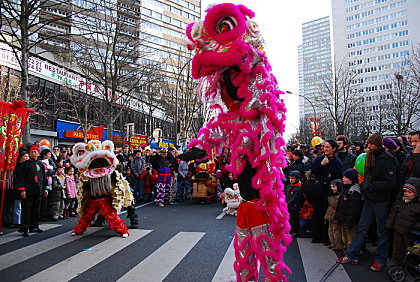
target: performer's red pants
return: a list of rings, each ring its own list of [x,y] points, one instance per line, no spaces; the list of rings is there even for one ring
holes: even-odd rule
[[[105,220],[109,223],[109,227],[114,230],[121,235],[128,234],[128,231],[126,225],[124,225],[124,220],[121,220],[116,211],[114,207],[112,206],[108,197],[97,199],[89,199],[84,215],[79,219],[78,223],[75,227],[73,231],[76,234],[82,234],[91,224],[94,218],[97,213],[105,217]]]
[[[267,212],[259,210],[256,203],[259,199],[255,199],[250,201],[240,203],[237,213],[237,225],[234,244],[235,250],[235,259],[234,266],[238,282],[249,281],[258,281],[259,277],[259,268],[257,260],[260,262],[260,266],[264,274],[264,281],[281,281],[279,274],[278,258],[277,254],[279,246],[274,243],[272,235],[269,230],[269,217]]]
[[[260,198],[249,201],[241,202],[238,208],[237,215],[237,221],[236,223],[238,228],[245,229],[249,229],[258,226],[269,224],[269,218],[267,212],[260,210],[256,208],[256,203]]]

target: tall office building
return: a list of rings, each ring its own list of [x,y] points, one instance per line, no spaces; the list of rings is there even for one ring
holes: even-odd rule
[[[309,118],[320,119],[321,125],[328,117],[327,110],[321,105],[330,97],[325,94],[325,83],[331,79],[332,73],[332,63],[330,33],[330,21],[328,16],[307,22],[302,25],[302,36],[303,44],[298,48],[299,66],[299,74],[300,108],[301,117],[309,123]]]
[[[420,41],[420,22],[418,18],[420,11],[420,1],[416,0],[341,0],[332,2],[332,19],[334,52],[336,61],[344,61],[357,72],[357,78],[355,82],[357,89],[357,94],[363,105],[370,132],[379,130],[386,134],[386,130],[391,128],[392,124],[386,122],[388,117],[381,112],[380,104],[383,99],[390,99],[384,94],[393,85],[389,82],[395,79],[395,74],[407,66],[407,58],[413,47],[418,45]]]

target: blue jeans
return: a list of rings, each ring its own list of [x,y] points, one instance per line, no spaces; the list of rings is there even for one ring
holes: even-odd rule
[[[143,193],[144,181],[137,178],[134,190],[135,190],[134,196],[136,200],[143,199]]]
[[[358,224],[357,231],[351,245],[348,250],[346,256],[353,260],[358,259],[358,255],[364,244],[365,239],[367,236],[369,228],[372,223],[374,218],[376,219],[377,227],[378,242],[378,246],[375,255],[375,262],[386,264],[388,253],[389,246],[388,241],[388,235],[386,230],[385,225],[388,216],[389,202],[373,202],[365,199],[362,209],[360,219]]]
[[[184,193],[189,193],[190,198],[192,194],[192,188],[190,182],[181,176],[178,177],[177,190],[177,199],[180,201],[184,201],[185,196],[188,196]]]

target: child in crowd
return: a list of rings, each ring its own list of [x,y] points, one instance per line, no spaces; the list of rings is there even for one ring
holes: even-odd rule
[[[65,205],[63,213],[63,218],[75,217],[76,215],[75,210],[76,212],[77,198],[76,200],[77,192],[77,186],[78,182],[74,174],[74,168],[70,166],[69,166],[65,168],[65,173],[66,183],[65,181],[66,188],[66,192]]]
[[[134,189],[135,185],[136,181],[135,183],[135,178],[130,167],[127,167],[125,173],[125,177],[126,179],[129,183],[131,189]]]
[[[343,183],[340,179],[332,180],[330,185],[331,189],[328,196],[328,203],[329,205],[326,213],[324,219],[329,221],[328,229],[328,233],[331,244],[328,248],[338,251],[343,249],[342,232],[342,227],[341,223],[334,219],[336,212],[338,201],[342,191],[343,187]]]
[[[410,232],[415,231],[420,232],[420,204],[419,200],[420,178],[410,177],[406,182],[403,187],[404,196],[400,199],[396,200],[386,223],[386,228],[394,231],[394,236],[392,256],[392,262],[396,265],[401,265],[403,262],[406,249],[414,244],[415,236]]]
[[[304,230],[306,232],[311,232],[312,228],[312,224],[313,206],[307,201],[304,192],[303,194],[304,202],[302,207],[299,213],[300,221],[300,230]]]
[[[346,251],[350,246],[357,229],[357,225],[360,217],[362,203],[361,200],[361,188],[358,183],[358,172],[354,169],[347,169],[343,174],[343,190],[339,198],[337,206],[337,210],[334,219],[341,223],[342,229],[342,235],[343,247]]]
[[[152,164],[148,163],[147,163],[144,170],[143,171],[140,176],[140,180],[144,181],[144,198],[146,202],[150,201],[152,198],[152,191],[154,190],[154,186],[158,183],[158,172],[154,169],[153,168]]]
[[[302,195],[300,177],[300,172],[296,170],[292,170],[289,174],[288,178],[290,183],[285,189],[286,201],[288,206],[289,216],[290,216],[289,221],[291,228],[290,232],[294,238],[300,237],[300,233],[299,226],[300,228],[299,216],[299,212],[302,207]]]
[[[64,202],[66,191],[66,179],[64,173],[64,167],[60,166],[56,168],[56,174],[52,176],[52,188],[49,194],[49,198],[50,210],[52,214],[52,219],[56,221],[60,219],[61,220],[65,218],[62,216],[64,209]]]

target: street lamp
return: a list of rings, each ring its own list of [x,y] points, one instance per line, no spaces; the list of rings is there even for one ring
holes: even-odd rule
[[[310,100],[306,97],[303,95],[295,93],[293,93],[290,91],[284,91],[288,94],[295,95],[304,98],[311,106],[313,110],[315,126],[315,132],[316,136],[319,136],[318,127],[316,124],[316,122],[318,122],[321,120],[317,118],[317,117],[315,108],[311,100]],[[311,118],[310,120],[312,120]]]
[[[191,58],[187,60],[187,61],[182,67],[177,76],[176,91],[175,100],[176,98],[175,105],[175,130],[176,128],[175,137],[175,144],[178,145],[178,129],[179,131],[178,124],[178,91],[180,78],[186,66],[189,65],[192,59]]]

